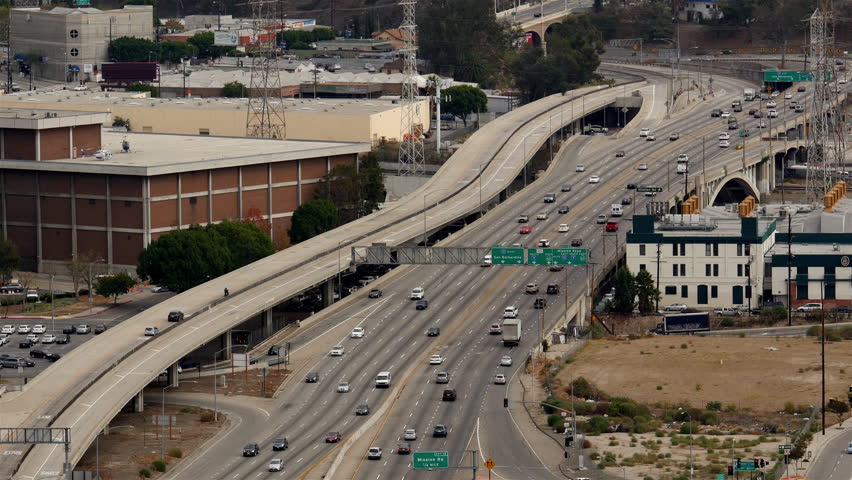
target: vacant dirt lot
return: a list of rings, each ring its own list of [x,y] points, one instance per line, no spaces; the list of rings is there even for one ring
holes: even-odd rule
[[[733,338],[660,336],[633,340],[603,340],[591,342],[557,375],[563,385],[568,385],[571,378],[582,376],[610,395],[625,396],[647,404],[663,401],[672,403],[683,402],[699,408],[711,400],[736,405],[738,411],[749,407],[754,412],[771,412],[781,410],[787,401],[811,406],[820,400],[820,344],[812,338]],[[852,342],[826,344],[826,373],[827,397],[838,396],[845,398],[847,389],[852,381]]]

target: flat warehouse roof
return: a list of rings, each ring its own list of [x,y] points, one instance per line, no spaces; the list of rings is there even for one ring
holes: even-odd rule
[[[226,137],[135,133],[120,133],[104,130],[102,148],[112,153],[111,158],[99,159],[92,155],[79,158],[44,161],[0,160],[0,168],[8,169],[147,176],[285,161],[368,152],[371,148],[370,143],[303,141]],[[122,143],[125,139],[130,143],[130,153],[122,152]]]

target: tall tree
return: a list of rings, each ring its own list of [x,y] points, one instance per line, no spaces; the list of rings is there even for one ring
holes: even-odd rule
[[[155,60],[159,57],[159,46],[155,42],[141,38],[131,37],[120,37],[112,40],[109,47],[109,56],[116,61],[121,62],[145,62],[150,59]]]
[[[622,266],[616,272],[614,282],[615,290],[614,297],[611,303],[611,308],[614,313],[629,314],[633,311],[636,305],[635,301],[636,291],[634,276],[626,266]]]
[[[635,275],[635,282],[636,294],[638,297],[638,307],[640,312],[644,314],[653,312],[656,304],[661,299],[661,293],[655,286],[653,278],[648,270],[642,270]]]
[[[830,399],[826,407],[826,411],[832,413],[836,415],[838,419],[838,424],[842,427],[843,416],[850,410],[850,406],[845,402],[841,400],[837,399]]]
[[[434,0],[422,6],[418,6],[418,31],[417,35],[418,55],[430,64],[432,71],[442,75],[451,75],[455,80],[479,83],[484,88],[492,88],[503,79],[505,61],[512,50],[512,41],[520,35],[508,21],[499,20],[495,17],[492,0]]]
[[[3,284],[8,283],[14,271],[18,268],[19,256],[17,248],[14,243],[0,235],[0,280]]]
[[[247,97],[247,87],[239,81],[233,81],[225,84],[224,85],[221,92],[223,97],[234,98],[240,98]]]
[[[674,32],[673,14],[668,4],[663,2],[643,2],[635,7],[634,12],[635,16],[634,18],[636,27],[646,41],[650,42],[656,39],[666,39],[673,40]]]
[[[114,303],[117,303],[117,297],[128,293],[130,289],[135,285],[136,281],[125,272],[120,272],[111,276],[102,277],[98,280],[96,290],[97,294],[108,298],[113,296],[114,300]]]
[[[293,214],[289,237],[292,243],[299,243],[320,234],[335,228],[337,221],[337,211],[334,204],[329,199],[319,199],[306,202],[299,206]]]
[[[476,113],[482,113],[487,112],[487,95],[479,88],[468,85],[457,85],[446,89],[441,92],[443,97],[441,105],[446,112],[462,118],[464,125],[467,126],[466,120],[469,114]]]

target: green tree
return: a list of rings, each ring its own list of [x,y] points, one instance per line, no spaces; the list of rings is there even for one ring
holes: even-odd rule
[[[331,200],[325,199],[318,199],[303,203],[293,214],[289,238],[293,244],[301,242],[332,229],[337,225],[337,210]]]
[[[15,244],[11,241],[0,235],[0,282],[4,283],[8,283],[14,271],[18,268],[19,256],[18,250]]]
[[[214,33],[211,31],[197,33],[187,40],[188,44],[192,45],[200,58],[206,58],[215,59],[223,55],[228,49],[228,47],[214,46]]]
[[[656,39],[672,39],[674,34],[674,29],[673,16],[668,4],[663,2],[644,2],[634,7],[635,24],[642,37],[647,41],[653,41]]]
[[[247,96],[247,90],[245,85],[238,81],[232,81],[224,85],[222,89],[222,96],[232,98],[241,98]]]
[[[427,61],[435,73],[442,75],[450,75],[457,81],[476,82],[483,88],[491,88],[502,82],[505,78],[504,65],[513,51],[512,42],[521,35],[508,21],[498,20],[493,13],[493,0],[433,0],[418,8],[418,56]]]
[[[126,89],[129,91],[144,92],[148,92],[150,95],[150,97],[158,97],[158,88],[152,85],[145,83],[139,82],[135,82]],[[129,120],[126,120],[127,126],[129,130]]]
[[[465,126],[467,126],[467,116],[473,113],[487,112],[487,96],[481,89],[474,86],[466,85],[457,85],[446,89],[441,92],[443,98],[441,104],[443,110],[456,116],[461,117]]]
[[[383,177],[376,152],[371,152],[361,158],[358,169],[350,165],[337,165],[325,176],[321,180],[320,186],[316,191],[316,198],[330,200],[337,209],[337,226],[342,225],[362,216],[370,214],[378,208],[378,204],[384,201],[386,193],[383,183]]]
[[[593,11],[596,13],[600,13],[604,8],[603,4],[603,0],[594,0],[593,7]]]
[[[625,314],[631,314],[636,305],[635,301],[636,291],[634,276],[626,266],[622,266],[616,272],[614,281],[615,287],[614,297],[611,303],[611,308],[614,313]]]
[[[359,170],[361,175],[361,187],[363,206],[363,215],[369,214],[378,209],[379,204],[385,201],[386,197],[386,191],[383,180],[383,174],[379,162],[378,156],[374,152],[370,152],[362,157]]]
[[[638,308],[641,313],[646,314],[653,312],[656,304],[661,299],[661,292],[655,286],[653,278],[648,270],[642,270],[635,275],[635,282],[636,294],[638,297]]]
[[[117,303],[117,296],[126,294],[135,285],[136,281],[125,272],[121,272],[116,274],[99,278],[96,289],[97,294],[106,297],[114,297],[114,303]]]
[[[159,47],[155,42],[141,38],[131,37],[120,37],[115,39],[110,43],[109,52],[110,58],[118,62],[146,62],[151,58],[158,58],[159,52]]]
[[[230,253],[229,259],[231,263],[224,265],[228,272],[259,260],[275,252],[268,232],[256,225],[226,220],[217,224],[213,224],[206,227],[211,233],[223,238]]]
[[[163,62],[173,63],[177,63],[181,61],[181,59],[191,57],[194,53],[194,46],[188,43],[173,41],[165,41],[159,43],[159,54],[158,59]]]
[[[850,406],[846,402],[836,399],[830,399],[826,408],[826,412],[832,413],[836,415],[838,420],[838,424],[842,427],[843,416],[850,410]]]
[[[718,6],[722,14],[721,19],[721,23],[738,26],[749,27],[754,22],[757,11],[757,6],[755,0],[721,0]]]

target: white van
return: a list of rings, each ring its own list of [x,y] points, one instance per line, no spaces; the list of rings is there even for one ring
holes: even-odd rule
[[[424,296],[425,292],[423,287],[417,287],[412,290],[410,297],[410,299],[415,300],[420,300],[424,298]]]
[[[381,372],[376,376],[375,385],[378,388],[386,388],[390,387],[391,383],[391,373],[387,371]]]
[[[492,254],[488,254],[484,256],[484,257],[481,264],[482,267],[490,267],[492,264]]]
[[[612,204],[611,207],[611,211],[610,216],[615,217],[619,217],[623,215],[623,209],[621,205],[619,204]]]

